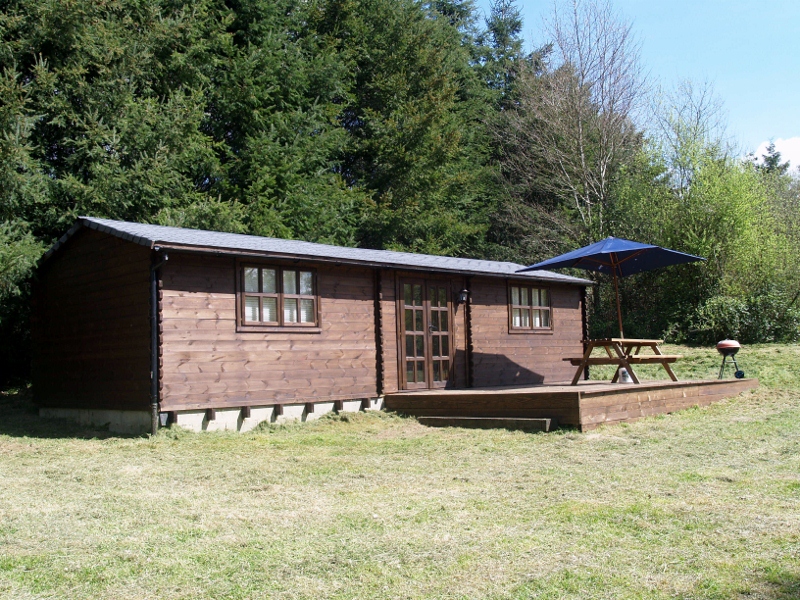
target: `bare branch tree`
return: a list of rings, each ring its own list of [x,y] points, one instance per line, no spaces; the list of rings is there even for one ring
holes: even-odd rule
[[[698,83],[690,80],[684,80],[678,84],[674,90],[668,92],[662,91],[655,95],[652,107],[652,131],[659,151],[672,176],[673,183],[681,199],[685,196],[699,162],[712,151],[722,157],[730,156],[732,149],[726,133],[727,116],[721,99],[717,96],[711,83],[707,81]]]
[[[630,24],[615,13],[607,0],[573,0],[554,4],[552,14],[545,25],[552,42],[552,52],[545,64],[544,74],[530,69],[518,79],[519,102],[515,111],[508,111],[499,130],[504,172],[520,190],[537,186],[570,207],[579,218],[581,242],[606,235],[605,212],[610,201],[610,189],[614,174],[625,159],[641,143],[641,135],[635,126],[645,93],[645,77],[639,61],[639,44],[632,32]]]

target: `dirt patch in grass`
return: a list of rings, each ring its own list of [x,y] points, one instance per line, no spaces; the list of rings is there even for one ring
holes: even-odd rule
[[[165,431],[154,438],[126,438],[34,417],[23,394],[5,393],[0,439],[0,598],[632,598],[748,598],[787,599],[800,597],[800,396],[794,379],[796,347],[783,346],[779,354],[765,347],[758,361],[743,350],[743,368],[768,374],[780,366],[765,361],[778,354],[792,372],[777,378],[792,385],[778,385],[762,376],[763,388],[715,405],[581,434],[570,430],[538,435],[500,430],[427,429],[412,419],[374,413],[264,429],[246,434]]]

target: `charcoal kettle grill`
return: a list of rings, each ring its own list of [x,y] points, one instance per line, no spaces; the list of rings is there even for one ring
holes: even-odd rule
[[[743,371],[739,369],[736,359],[736,355],[741,347],[738,341],[726,339],[717,343],[716,348],[719,353],[723,356],[722,363],[718,379],[722,379],[724,371],[728,358],[732,358],[731,359],[735,368],[734,377],[741,380],[745,375]]]

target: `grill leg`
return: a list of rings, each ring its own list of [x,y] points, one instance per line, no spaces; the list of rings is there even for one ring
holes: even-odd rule
[[[724,370],[728,356],[726,355],[722,357],[724,358],[723,359],[721,367],[719,374],[718,379],[722,379],[723,377]]]

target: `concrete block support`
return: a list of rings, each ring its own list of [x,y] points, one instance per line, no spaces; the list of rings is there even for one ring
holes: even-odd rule
[[[103,427],[107,426],[109,431],[117,433],[130,434],[141,434],[150,431],[150,411],[131,411],[87,409],[42,408],[38,410],[40,416],[46,418],[59,418],[77,422],[84,425],[89,425],[97,427]]]

